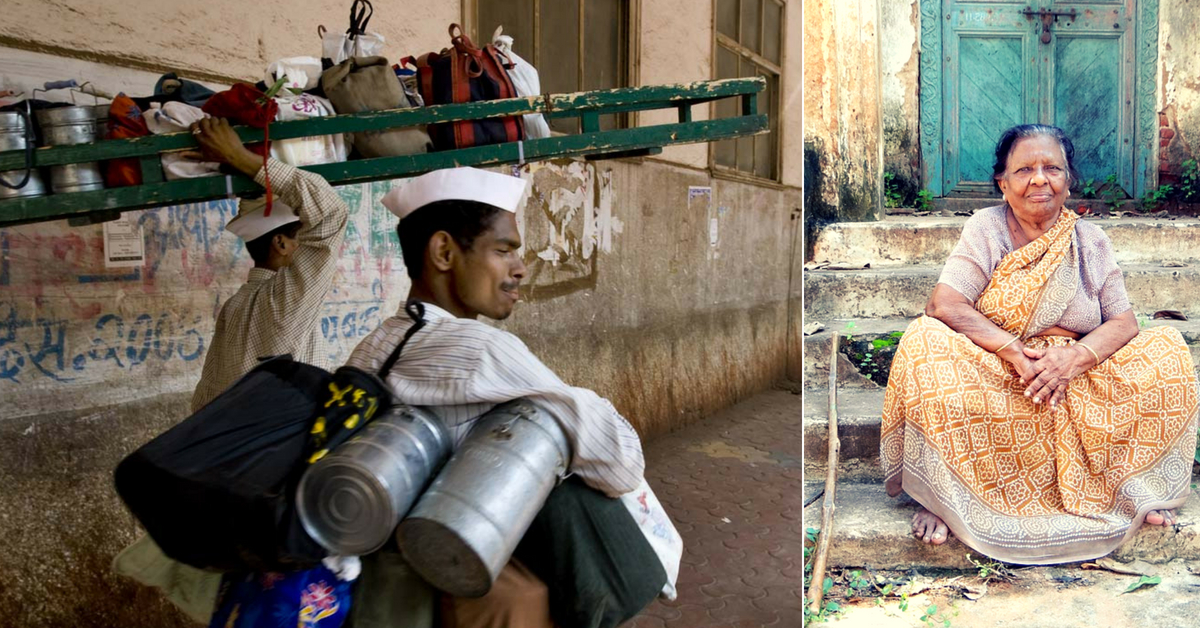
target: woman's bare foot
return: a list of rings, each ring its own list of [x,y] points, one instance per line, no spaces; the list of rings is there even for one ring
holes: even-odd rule
[[[913,517],[912,526],[913,534],[924,542],[935,545],[940,545],[946,542],[949,536],[949,531],[943,520],[925,508],[921,508]]]
[[[886,492],[889,497],[897,497],[902,491],[901,474],[896,474],[885,482],[885,486]]]
[[[1168,526],[1176,524],[1176,519],[1174,511],[1170,510],[1155,510],[1150,512],[1146,515],[1145,522],[1150,525],[1156,525]]]

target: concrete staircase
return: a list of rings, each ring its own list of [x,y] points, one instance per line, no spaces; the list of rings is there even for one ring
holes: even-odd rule
[[[910,519],[918,506],[908,498],[890,499],[884,494],[879,458],[880,413],[895,343],[913,317],[920,316],[945,261],[958,240],[965,217],[892,217],[877,223],[837,223],[824,228],[816,237],[814,261],[826,261],[845,267],[870,266],[861,270],[805,271],[805,323],[822,322],[826,330],[804,339],[804,432],[806,500],[822,488],[826,472],[829,354],[832,336],[841,335],[838,363],[838,411],[841,447],[836,518],[830,561],[836,566],[904,569],[915,566],[969,568],[968,549],[955,540],[939,548],[928,547],[910,537]],[[1143,326],[1170,325],[1179,329],[1191,347],[1194,362],[1200,365],[1200,219],[1157,220],[1148,218],[1090,219],[1105,229],[1114,246],[1136,314]],[[1161,563],[1176,558],[1200,560],[1200,494],[1195,494],[1180,512],[1180,525],[1168,529],[1147,526],[1113,555],[1120,560],[1140,559]],[[1158,310],[1180,310],[1192,321],[1149,320],[1149,316]],[[820,520],[820,500],[808,507],[803,516],[809,526]]]

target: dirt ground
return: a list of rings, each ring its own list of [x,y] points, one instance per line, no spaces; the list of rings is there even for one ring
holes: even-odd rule
[[[835,574],[838,582],[830,591],[831,599],[841,602],[841,611],[828,617],[828,625],[844,628],[958,627],[971,628],[1100,628],[1200,626],[1200,563],[1177,561],[1162,565],[1134,564],[1149,577],[1158,577],[1161,583],[1125,593],[1128,588],[1143,576],[1120,574],[1103,569],[1084,568],[1081,563],[1049,567],[1034,567],[1015,570],[1012,582],[990,581],[984,592],[978,573],[860,572],[857,580],[849,572]],[[848,583],[855,579],[861,587],[873,576],[877,584],[895,583],[890,596],[878,598],[879,589],[870,585],[871,595],[854,600]],[[967,597],[983,594],[973,601]]]

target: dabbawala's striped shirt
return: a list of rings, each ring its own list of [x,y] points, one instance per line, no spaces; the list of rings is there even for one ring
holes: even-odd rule
[[[252,269],[245,284],[221,307],[205,359],[202,375],[192,398],[192,411],[196,412],[256,366],[262,357],[290,354],[298,361],[328,367],[328,349],[318,327],[321,308],[337,272],[337,259],[348,221],[348,207],[323,177],[298,169],[272,158],[254,179],[263,186],[268,170],[276,198],[294,209],[303,224],[296,236],[299,246],[293,254],[292,264],[276,272],[262,267]]]
[[[590,390],[568,386],[537,358],[517,336],[473,319],[458,318],[433,304],[425,303],[425,326],[411,337],[386,380],[398,401],[427,408],[445,423],[457,448],[475,421],[498,404],[519,398],[528,398],[554,415],[572,445],[573,456],[570,471],[580,476],[588,485],[614,498],[638,488],[644,471],[644,460],[639,435],[609,402]],[[386,320],[356,347],[346,364],[376,373],[413,324],[402,308],[398,314]]]

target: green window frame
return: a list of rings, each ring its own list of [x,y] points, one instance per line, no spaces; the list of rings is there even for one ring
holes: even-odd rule
[[[636,0],[473,0],[471,17],[476,45],[489,43],[497,25],[503,25],[504,34],[514,37],[513,51],[538,69],[542,93],[570,93],[632,86],[631,33]],[[630,127],[629,114],[601,115],[600,128],[605,130]],[[548,120],[553,131],[570,134],[580,132],[577,118],[552,118]]]
[[[780,88],[784,50],[784,32],[786,4],[783,0],[714,0],[714,78],[721,79],[761,76],[767,81],[767,87],[758,99],[758,113],[769,115],[771,129],[766,134],[713,143],[710,152],[710,168],[717,173],[726,173],[779,182],[781,177],[780,114]],[[738,104],[727,98],[714,104],[714,118],[725,118],[739,115]]]

